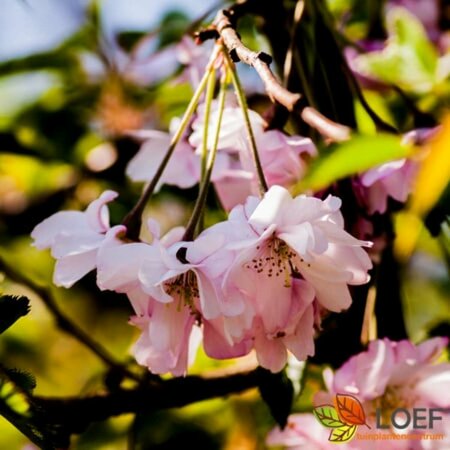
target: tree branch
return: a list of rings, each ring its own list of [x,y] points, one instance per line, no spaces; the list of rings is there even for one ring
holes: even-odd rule
[[[242,42],[235,28],[236,14],[234,8],[219,11],[213,24],[214,29],[209,28],[197,34],[197,38],[200,42],[214,37],[216,38],[220,37],[229,52],[231,59],[235,62],[241,61],[254,68],[264,83],[265,89],[267,93],[273,102],[277,102],[285,107],[289,112],[299,112],[304,122],[313,128],[317,130],[330,141],[342,141],[350,138],[350,129],[342,124],[339,124],[328,119],[315,109],[307,105],[305,98],[299,93],[294,93],[285,88],[276,77],[270,69],[270,64],[272,60],[271,56],[263,52],[255,52],[247,48]]]
[[[97,356],[108,366],[115,371],[135,380],[140,381],[140,377],[127,369],[124,365],[119,362],[103,347],[91,338],[90,335],[76,324],[60,310],[50,290],[17,272],[12,268],[0,257],[0,269],[7,277],[13,281],[28,287],[38,295],[53,316],[57,325],[61,330],[70,335],[89,349]]]
[[[104,420],[112,416],[128,413],[138,413],[185,406],[192,403],[213,398],[241,392],[259,385],[264,375],[264,369],[259,368],[254,370],[240,373],[212,378],[197,376],[188,376],[184,378],[177,378],[161,381],[151,381],[144,386],[133,389],[121,389],[105,394],[82,398],[76,397],[57,398],[53,397],[34,397],[34,402],[37,408],[43,412],[45,420],[55,425],[61,425],[71,433],[80,433],[92,422]]]

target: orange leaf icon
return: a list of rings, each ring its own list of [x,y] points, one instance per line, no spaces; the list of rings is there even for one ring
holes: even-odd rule
[[[365,425],[366,423],[365,413],[361,404],[355,397],[349,395],[337,394],[336,396],[335,403],[340,419],[347,424],[352,425]]]

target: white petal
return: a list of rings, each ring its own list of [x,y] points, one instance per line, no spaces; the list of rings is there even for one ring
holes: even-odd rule
[[[118,194],[116,191],[107,190],[101,194],[99,198],[93,201],[87,208],[85,213],[87,221],[90,227],[95,231],[99,233],[104,233],[110,228],[109,223],[109,213],[108,209],[106,205],[110,202],[117,198]]]
[[[288,190],[280,186],[272,186],[256,208],[249,219],[249,224],[266,227],[272,224],[278,224],[282,215],[283,210],[289,209],[290,205],[292,202],[292,198]]]
[[[33,244],[36,248],[41,249],[50,248],[53,244],[56,236],[61,233],[71,233],[84,231],[89,229],[85,215],[85,214],[79,211],[62,211],[52,215],[37,225],[36,225],[31,234],[31,236],[34,240]]]
[[[76,282],[86,275],[86,274],[95,269],[96,263],[97,250],[93,250],[91,251],[69,256],[57,260],[55,267],[53,278],[54,284],[62,287],[69,288]]]

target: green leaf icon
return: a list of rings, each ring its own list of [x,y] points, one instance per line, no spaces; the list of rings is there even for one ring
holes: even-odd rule
[[[333,429],[330,435],[329,440],[330,442],[341,443],[350,441],[354,436],[357,428],[357,425],[344,425],[341,427]]]
[[[346,425],[340,420],[338,413],[335,408],[331,405],[324,405],[314,408],[313,413],[317,420],[324,426],[330,428],[340,428]]]

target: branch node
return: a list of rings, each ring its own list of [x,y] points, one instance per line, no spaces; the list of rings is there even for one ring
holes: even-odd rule
[[[270,65],[271,64],[273,60],[272,56],[264,52],[259,52],[257,55],[258,59],[259,59],[266,64]]]

